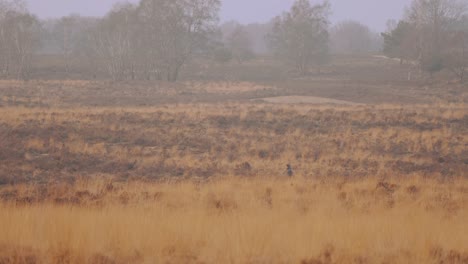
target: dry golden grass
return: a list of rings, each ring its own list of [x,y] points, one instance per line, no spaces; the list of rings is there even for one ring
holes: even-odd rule
[[[250,101],[280,90],[264,90],[262,85],[240,88],[233,84],[204,86],[196,83],[184,84],[192,88],[174,86],[169,89],[131,83],[101,88],[102,83],[73,81],[45,83],[1,83],[0,120],[0,264],[21,263],[289,263],[316,264],[351,263],[468,263],[468,109],[463,98],[457,102],[426,105],[368,105],[346,106],[274,105]],[[243,99],[247,101],[215,104],[170,104],[174,94],[183,102],[207,97],[211,100]],[[285,164],[292,164],[295,177],[287,180]],[[243,92],[232,95],[231,88]]]
[[[0,263],[468,263],[468,180],[459,178],[444,182],[420,178],[402,179],[386,182],[371,179],[352,181],[341,178],[324,180],[270,178],[221,178],[213,180],[196,180],[119,183],[101,180],[79,181],[74,184],[59,184],[46,186],[24,185],[3,188],[3,201],[0,205]]]

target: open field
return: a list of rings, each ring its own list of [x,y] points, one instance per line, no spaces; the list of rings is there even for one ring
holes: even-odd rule
[[[468,216],[468,125],[466,105],[372,106],[285,105],[254,103],[173,105],[145,108],[51,108],[33,109],[20,107],[0,109],[2,120],[0,126],[0,180],[0,263],[352,263],[468,263],[468,241],[466,220]],[[286,179],[286,164],[292,164],[295,179]]]
[[[242,65],[230,64],[208,68],[186,69],[180,83],[146,82],[139,81],[116,83],[103,80],[62,80],[0,81],[0,264],[21,263],[289,263],[316,264],[349,263],[468,263],[468,85],[435,79],[429,82],[415,72],[413,81],[406,80],[412,66],[378,58],[350,58],[342,57],[318,73],[303,77],[291,77],[270,61],[255,60]],[[289,163],[295,176],[289,178],[286,168]]]
[[[177,177],[182,178],[224,176],[264,176],[285,175],[286,165],[291,163],[296,175],[308,177],[341,176],[346,177],[391,177],[406,176],[453,177],[468,176],[468,119],[466,105],[413,106],[409,107],[387,106],[319,106],[299,105],[235,104],[184,105],[149,108],[106,108],[44,109],[6,108],[0,109],[2,120],[0,124],[1,146],[0,180],[4,183],[37,182],[64,180],[72,181],[79,177],[111,176],[120,180],[137,179],[160,179],[166,177]]]

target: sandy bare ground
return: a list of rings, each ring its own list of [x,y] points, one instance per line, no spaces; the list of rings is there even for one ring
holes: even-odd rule
[[[332,99],[328,98],[309,96],[281,96],[279,97],[274,97],[264,98],[260,99],[260,100],[271,103],[286,104],[325,104],[346,105],[363,105],[361,104],[348,101]]]
[[[197,92],[221,93],[229,93],[233,94],[235,93],[250,92],[270,90],[275,90],[276,88],[254,83],[250,82],[240,82],[218,81],[212,81],[210,82],[186,82],[184,83],[187,89]]]

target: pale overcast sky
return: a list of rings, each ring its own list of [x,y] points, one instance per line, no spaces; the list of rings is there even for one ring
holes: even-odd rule
[[[331,0],[333,9],[332,22],[335,23],[339,21],[351,19],[359,21],[368,25],[375,30],[384,30],[387,19],[400,19],[406,6],[408,6],[411,0]],[[237,20],[243,23],[260,22],[264,22],[288,9],[294,0],[223,0],[223,6],[221,14],[222,21],[233,20]],[[82,15],[97,16],[101,16],[106,13],[117,0],[27,0],[31,11],[35,13],[42,18],[58,17],[72,13],[77,13]],[[317,0],[312,0],[313,3],[317,3],[322,2]],[[130,0],[130,2],[138,2],[138,0]]]

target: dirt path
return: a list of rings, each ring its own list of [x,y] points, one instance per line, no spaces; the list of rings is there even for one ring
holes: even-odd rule
[[[326,104],[347,105],[363,105],[361,104],[355,103],[353,102],[333,99],[320,97],[308,96],[282,96],[278,97],[274,97],[264,98],[260,99],[260,100],[271,103],[284,104]]]

